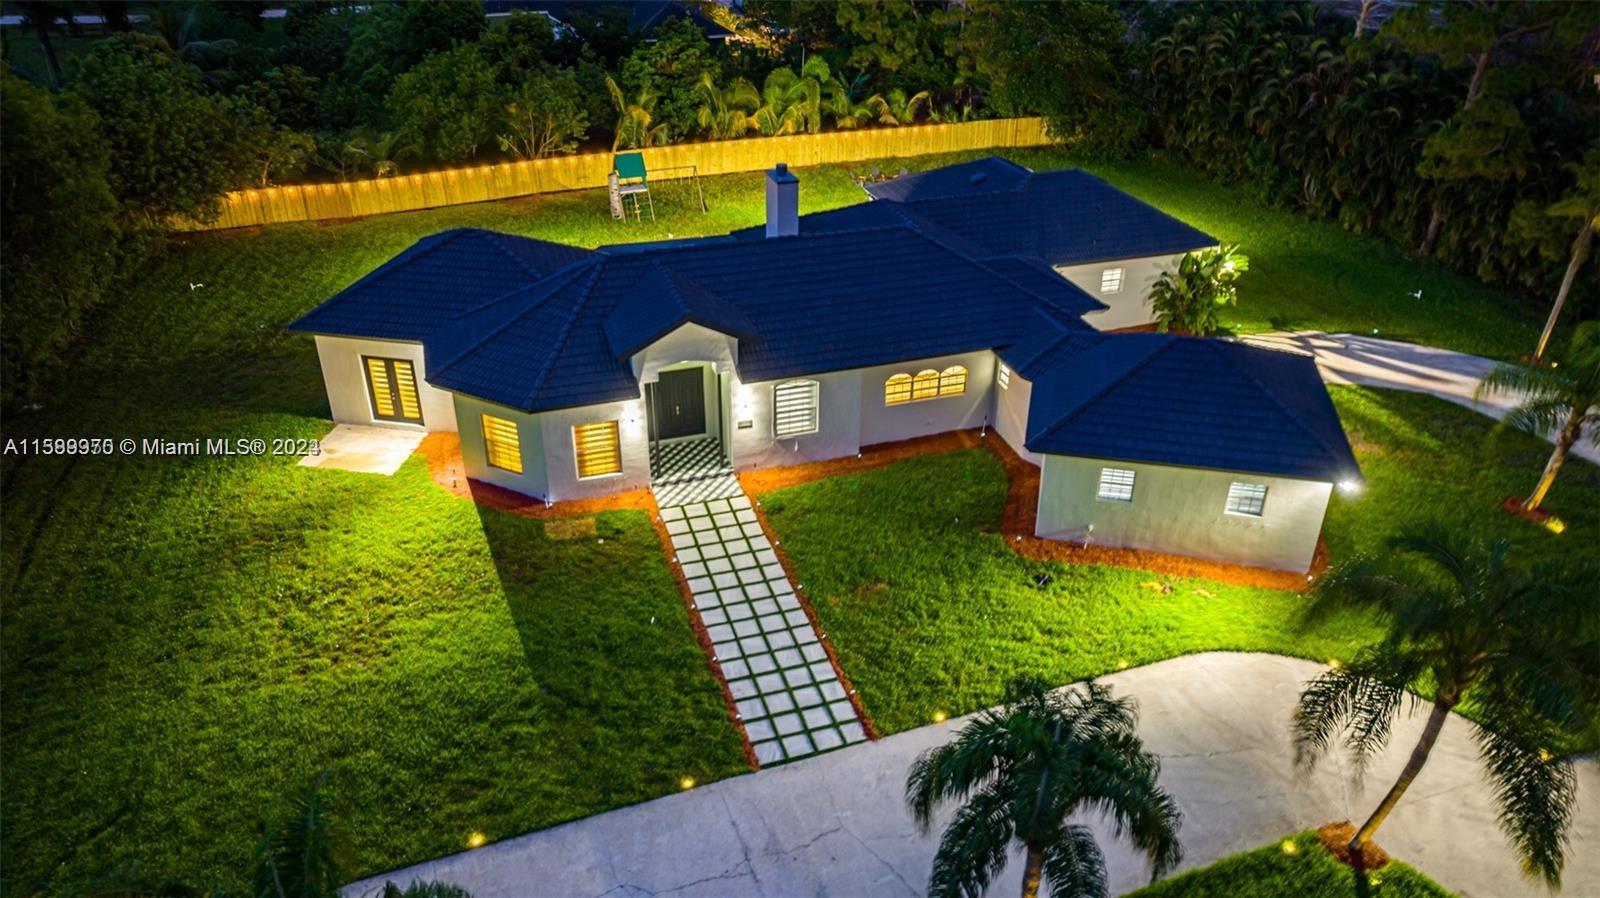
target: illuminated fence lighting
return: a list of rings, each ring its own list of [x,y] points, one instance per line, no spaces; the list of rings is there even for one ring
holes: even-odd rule
[[[480,847],[486,843],[486,838],[485,834],[479,831],[474,831],[467,838],[466,843],[469,848],[476,848]]]

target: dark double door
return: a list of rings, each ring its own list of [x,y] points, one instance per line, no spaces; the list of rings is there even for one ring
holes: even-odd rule
[[[646,385],[646,396],[649,414],[650,434],[653,441],[703,435],[706,431],[705,391],[703,379],[704,368],[696,367],[690,369],[660,372],[657,383]]]

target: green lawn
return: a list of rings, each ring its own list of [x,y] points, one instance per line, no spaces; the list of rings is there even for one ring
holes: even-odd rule
[[[605,543],[547,541],[540,524],[486,514],[435,489],[417,462],[390,479],[297,468],[290,459],[18,458],[0,457],[0,696],[6,787],[0,795],[0,891],[11,895],[128,859],[208,885],[233,885],[261,820],[310,775],[328,768],[352,872],[369,872],[457,849],[471,830],[495,838],[669,792],[684,771],[707,780],[743,769],[738,745],[642,515],[608,514],[599,524]],[[599,191],[436,210],[352,222],[274,226],[253,234],[191,234],[94,315],[63,381],[41,411],[7,416],[4,436],[197,437],[315,436],[326,430],[327,405],[311,340],[280,327],[424,235],[453,226],[487,227],[588,245],[722,232],[762,220],[761,174],[706,180],[707,216],[669,186],[657,196],[658,223],[613,223]],[[1064,570],[1044,593],[1027,584],[1028,569],[970,527],[997,501],[993,473],[977,462],[967,490],[939,500],[968,523],[949,526],[951,555],[905,568],[930,594],[869,589],[883,575],[856,566],[806,575],[813,590],[831,576],[846,604],[822,610],[879,719],[897,729],[922,722],[935,704],[956,711],[992,701],[1004,674],[1032,666],[1063,680],[1191,648],[1190,622],[1224,643],[1328,654],[1363,630],[1353,624],[1295,637],[1282,614],[1296,599],[1217,587],[1207,599],[1185,587],[1159,599],[1169,615],[1103,620],[1119,606],[1152,607],[1142,574]],[[1263,222],[1286,223],[1170,167],[1152,163],[1098,170],[1231,240]],[[1436,274],[1334,230],[1311,226],[1316,248],[1346,247],[1348,268],[1389,278],[1368,289],[1375,304],[1421,279],[1445,278],[1481,318],[1503,307],[1465,281]],[[1252,315],[1269,301],[1322,310],[1296,324],[1332,327],[1357,298],[1312,285],[1295,294],[1245,293]],[[861,197],[843,166],[802,171],[806,211],[846,204]],[[1516,323],[1500,310],[1487,322],[1432,334],[1445,344],[1477,349],[1475,333],[1515,333]],[[905,610],[909,638],[890,639],[897,618],[844,613],[869,600]],[[1321,277],[1286,250],[1275,262],[1285,283]],[[1097,626],[1107,640],[1061,658],[1059,648]],[[955,572],[999,577],[991,607],[975,586]],[[866,518],[851,523],[881,547],[891,534]],[[1015,153],[1031,165],[1065,164],[1058,155]],[[1263,248],[1254,250],[1263,279],[1274,269]],[[915,533],[934,524],[924,516],[901,521]],[[1047,616],[1031,613],[1044,597],[1058,609]]]
[[[1223,859],[1207,866],[1126,894],[1126,898],[1327,898],[1453,898],[1453,894],[1408,865],[1398,862],[1369,877],[1367,889],[1359,891],[1350,868],[1338,862],[1322,848],[1313,832],[1303,832],[1275,844]],[[1284,851],[1285,842],[1293,845],[1293,854]]]
[[[1303,596],[1197,580],[1171,580],[1138,570],[1039,562],[1016,556],[996,531],[1005,496],[1005,477],[997,460],[978,449],[907,460],[880,470],[774,491],[762,501],[868,711],[887,733],[927,724],[936,711],[963,714],[997,702],[1009,678],[1030,673],[1060,684],[1174,656],[1208,650],[1269,651],[1320,660],[1343,655],[1377,634],[1371,621],[1346,617],[1302,630]],[[1434,514],[1477,533],[1510,535],[1528,557],[1555,557],[1575,546],[1591,545],[1600,531],[1600,471],[1579,462],[1568,468],[1550,501],[1566,515],[1570,530],[1560,537],[1505,516],[1494,503],[1536,474],[1544,452],[1533,440],[1515,434],[1495,457],[1479,452],[1491,421],[1428,396],[1334,387],[1334,394],[1370,483],[1354,499],[1334,498],[1325,531],[1335,559],[1375,547],[1406,523]],[[1169,581],[1170,593],[1152,588]]]

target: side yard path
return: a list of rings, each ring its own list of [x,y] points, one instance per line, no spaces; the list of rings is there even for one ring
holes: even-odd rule
[[[660,516],[697,631],[703,632],[713,668],[723,680],[737,719],[760,765],[772,764],[863,741],[869,736],[859,702],[797,594],[797,589],[738,481],[729,473],[670,485],[656,490]]]
[[[1498,364],[1493,360],[1437,347],[1351,334],[1331,334],[1318,331],[1268,333],[1244,338],[1248,341],[1277,348],[1298,350],[1314,356],[1326,382],[1428,393],[1501,421],[1515,404],[1516,397],[1501,393],[1477,401],[1474,394],[1479,382]],[[1600,448],[1586,440],[1573,447],[1572,454],[1600,465]],[[1546,434],[1547,441],[1553,442],[1553,434]]]
[[[952,720],[504,841],[346,887],[346,898],[374,895],[386,877],[402,884],[418,879],[455,881],[480,898],[540,893],[579,896],[650,894],[779,896],[801,894],[911,896],[923,894],[938,835],[918,832],[902,801],[905,772],[917,753],[948,740],[964,721]],[[1294,772],[1287,724],[1300,686],[1320,670],[1316,663],[1273,655],[1214,652],[1187,656],[1103,677],[1119,694],[1137,697],[1141,708],[1140,736],[1163,760],[1161,782],[1180,802],[1186,870],[1331,820],[1358,819],[1374,805],[1405,760],[1424,721],[1420,712],[1397,725],[1390,748],[1373,762],[1364,785],[1351,784],[1349,771],[1334,757],[1306,778]],[[1463,896],[1511,898],[1546,894],[1520,877],[1518,863],[1497,827],[1494,808],[1465,720],[1451,719],[1418,781],[1379,834],[1384,848]],[[1565,879],[1573,895],[1600,880],[1600,767],[1591,758],[1578,763],[1580,800]],[[1094,825],[1106,850],[1114,893],[1142,886],[1148,876],[1136,855],[1100,820]],[[1013,894],[1020,886],[1021,860],[1014,859],[992,893]]]

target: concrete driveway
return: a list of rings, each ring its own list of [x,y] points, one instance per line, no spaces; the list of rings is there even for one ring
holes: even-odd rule
[[[504,841],[349,886],[348,898],[372,894],[386,879],[455,881],[480,898],[546,896],[921,896],[938,836],[918,833],[901,799],[906,770],[918,752],[948,740],[963,721],[955,719]],[[1395,740],[1362,787],[1353,785],[1336,757],[1302,780],[1293,771],[1286,726],[1300,686],[1321,669],[1312,662],[1265,654],[1205,653],[1103,677],[1118,693],[1139,699],[1144,743],[1163,758],[1162,784],[1177,797],[1183,813],[1184,870],[1271,842],[1287,833],[1339,819],[1357,819],[1370,810],[1400,767],[1422,725],[1422,711],[1396,726]],[[1547,894],[1521,878],[1514,854],[1501,836],[1466,721],[1456,717],[1445,728],[1430,762],[1378,836],[1385,848],[1464,896],[1506,898]],[[1600,771],[1592,759],[1579,762],[1580,803],[1568,859],[1564,896],[1600,894]],[[1142,885],[1148,877],[1142,862],[1098,822],[1116,893]],[[1014,860],[990,894],[1012,895],[1020,886],[1020,863]]]
[[[1248,342],[1313,354],[1327,383],[1349,384],[1428,393],[1501,420],[1516,403],[1515,397],[1500,392],[1479,402],[1474,395],[1479,381],[1498,364],[1493,360],[1434,347],[1365,336],[1310,331],[1254,335],[1243,338]],[[1600,448],[1586,439],[1574,447],[1571,454],[1600,465]],[[1545,437],[1553,442],[1553,432]]]

